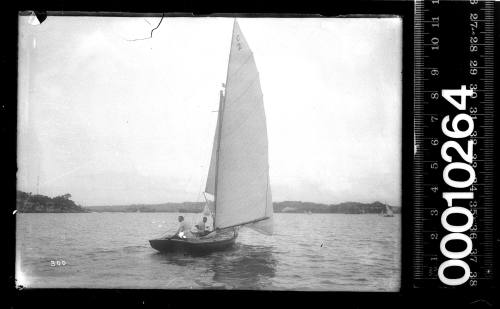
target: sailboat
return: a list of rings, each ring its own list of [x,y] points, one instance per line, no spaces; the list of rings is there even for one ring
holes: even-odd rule
[[[213,216],[214,231],[205,236],[192,238],[181,238],[176,235],[169,237],[150,240],[151,247],[161,252],[184,251],[208,252],[228,249],[235,243],[239,228],[243,226],[248,227],[266,235],[273,235],[273,209],[269,175],[267,127],[258,70],[251,50],[236,20],[234,20],[233,28],[225,86],[225,90],[220,90],[218,115],[205,190],[206,204]],[[213,201],[206,196],[213,196]]]
[[[386,203],[385,206],[385,212],[383,209],[382,214],[385,217],[394,217],[393,211],[391,207],[389,207]]]

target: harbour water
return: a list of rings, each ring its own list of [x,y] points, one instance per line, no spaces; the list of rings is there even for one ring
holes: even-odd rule
[[[29,288],[131,288],[154,289],[244,289],[286,290],[371,291],[398,291],[400,286],[401,226],[401,216],[385,217],[373,214],[275,214],[275,236],[266,236],[245,228],[241,228],[236,245],[232,249],[203,256],[192,256],[184,254],[160,254],[150,247],[148,240],[175,231],[177,227],[177,213],[64,213],[56,214],[38,213],[30,214],[17,214],[16,246],[17,250],[16,269],[17,284]],[[189,222],[195,220],[197,214],[184,214]]]

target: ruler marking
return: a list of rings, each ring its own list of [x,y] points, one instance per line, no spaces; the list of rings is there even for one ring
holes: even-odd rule
[[[438,209],[440,214],[445,210],[438,204],[443,202],[441,192],[453,190],[440,179],[443,168],[447,163],[441,157],[440,150],[443,143],[449,139],[441,132],[441,121],[449,107],[437,108],[444,105],[441,92],[442,79],[430,76],[431,70],[446,70],[447,60],[440,51],[434,54],[428,46],[436,46],[429,40],[434,36],[442,39],[441,28],[456,26],[443,23],[452,21],[440,17],[440,29],[428,28],[434,21],[429,18],[447,15],[449,11],[440,9],[439,2],[421,1],[415,0],[414,32],[414,140],[418,147],[414,159],[413,173],[414,189],[413,206],[414,222],[413,241],[415,250],[413,256],[413,277],[415,286],[426,286],[427,282],[440,283],[432,266],[436,267],[439,263],[426,264],[429,257],[438,257],[442,262],[446,259],[439,251],[439,242],[442,237],[444,229],[440,225],[440,217],[431,217],[429,210]],[[469,108],[476,107],[473,117],[476,133],[460,141],[474,140],[473,153],[477,156],[474,160],[477,182],[473,184],[475,191],[457,190],[463,192],[474,192],[474,199],[477,203],[474,222],[477,226],[475,231],[465,231],[465,235],[476,235],[477,239],[473,239],[473,247],[478,249],[481,254],[474,256],[479,259],[477,263],[470,264],[471,271],[478,271],[478,276],[472,279],[481,282],[485,282],[493,277],[491,273],[493,257],[493,238],[490,232],[493,225],[493,187],[492,183],[493,177],[493,113],[494,109],[493,84],[494,73],[493,68],[494,47],[493,32],[493,1],[481,1],[473,5],[465,1],[456,9],[464,12],[464,20],[452,20],[469,27],[470,22],[477,22],[479,27],[468,35],[475,35],[478,39],[474,44],[455,42],[439,41],[450,46],[464,47],[468,50],[469,46],[476,46],[476,53],[464,54],[462,63],[454,63],[449,65],[463,67],[464,71],[475,70],[475,76],[464,74],[461,85],[475,84],[475,99],[467,98],[467,109],[462,113],[469,113]],[[479,12],[479,19],[469,20],[469,12]],[[439,100],[430,100],[429,93],[439,92]],[[431,147],[429,140],[438,138],[439,144]],[[430,164],[438,161],[439,170],[432,170]],[[439,239],[430,239],[430,233],[439,233]],[[476,66],[469,66],[469,60],[477,60]],[[428,189],[436,186],[440,188],[435,193]],[[431,116],[438,117],[437,121],[431,124]],[[445,61],[443,66],[439,59]],[[454,153],[452,161],[456,161]]]

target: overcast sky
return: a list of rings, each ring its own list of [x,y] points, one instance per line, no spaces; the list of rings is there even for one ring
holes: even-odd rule
[[[18,131],[18,189],[35,193],[39,177],[39,193],[51,196],[70,193],[76,202],[84,206],[142,203],[201,201],[209,164],[218,108],[220,83],[225,82],[233,20],[229,18],[165,18],[151,39],[137,40],[148,37],[161,18],[85,17],[50,17],[39,26],[30,25],[27,18],[20,17]],[[253,52],[260,75],[268,127],[271,187],[274,201],[293,200],[327,203],[350,201],[368,202],[379,201],[400,206],[401,186],[401,118],[402,22],[399,18],[249,19],[239,18],[238,22]]]

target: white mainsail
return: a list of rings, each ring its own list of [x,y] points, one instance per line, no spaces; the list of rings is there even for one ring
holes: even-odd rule
[[[265,211],[267,219],[260,221],[247,225],[247,227],[251,228],[261,233],[268,235],[272,235],[274,231],[273,208],[272,198],[270,184],[268,181],[267,201],[266,205],[266,209]]]
[[[272,223],[273,209],[269,178],[268,147],[267,130],[263,100],[257,68],[251,51],[236,21],[234,22],[226,85],[226,92],[220,107],[211,160],[205,191],[215,196],[215,222],[216,228],[224,228],[246,224],[257,231],[267,234],[272,234]]]
[[[391,215],[393,215],[393,211],[392,208],[390,208],[387,204],[385,205],[386,209],[386,214]]]

